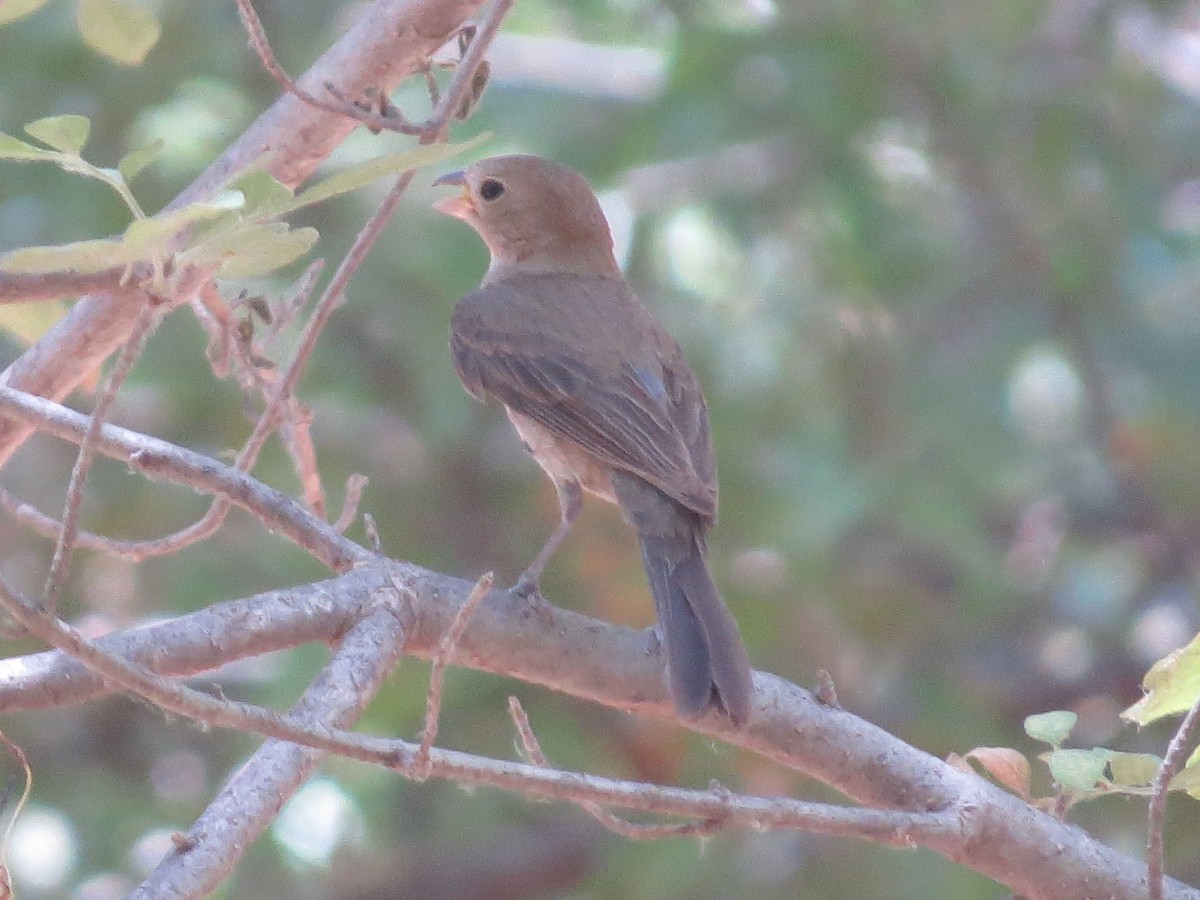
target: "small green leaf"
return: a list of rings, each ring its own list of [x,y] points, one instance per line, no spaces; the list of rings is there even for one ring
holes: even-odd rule
[[[59,157],[54,152],[34,146],[4,133],[0,133],[0,159],[25,160],[39,160],[52,161]]]
[[[1107,783],[1105,768],[1114,752],[1101,748],[1096,748],[1091,750],[1055,750],[1045,756],[1051,775],[1061,787],[1083,791],[1093,791],[1098,783]]]
[[[259,169],[251,172],[235,180],[230,187],[243,193],[245,200],[244,215],[248,217],[265,218],[276,217],[291,204],[293,197],[292,190],[277,180],[266,171]]]
[[[357,189],[383,177],[443,161],[479,144],[491,135],[484,133],[464,143],[420,145],[409,150],[371,159],[343,170],[301,192],[280,214],[293,211]]]
[[[1142,699],[1122,712],[1122,717],[1143,726],[1164,717],[1190,710],[1200,696],[1200,635],[1187,645],[1155,663],[1143,678],[1143,687],[1146,692]]]
[[[118,163],[118,170],[126,182],[130,182],[139,173],[156,159],[166,144],[162,139],[156,139],[126,154]]]
[[[1194,759],[1189,761],[1188,765],[1173,778],[1169,786],[1171,790],[1180,790],[1184,791],[1194,798],[1200,799],[1200,764]]]
[[[60,245],[21,248],[0,256],[0,269],[16,273],[35,274],[74,270],[81,273],[96,272],[137,262],[139,257],[117,240],[101,239],[77,242]]]
[[[39,119],[26,125],[25,130],[28,134],[45,144],[64,153],[78,155],[86,143],[90,130],[90,122],[86,117],[77,115],[62,115]]]
[[[45,4],[48,0],[0,0],[0,24],[5,24],[30,14]]]
[[[161,33],[160,23],[151,9],[135,0],[79,0],[77,11],[77,24],[84,41],[96,51],[123,65],[140,65],[159,38]]]
[[[1066,740],[1077,723],[1078,717],[1074,712],[1061,710],[1031,715],[1024,720],[1024,729],[1027,735],[1036,740],[1058,747]]]
[[[231,227],[225,228],[186,251],[180,259],[186,264],[207,265],[220,265],[220,277],[239,278],[260,276],[286,266],[307,252],[320,236],[314,228],[289,229],[286,223],[278,222],[264,223],[240,222]]]
[[[1143,787],[1151,784],[1157,775],[1162,762],[1161,758],[1153,754],[1118,752],[1111,757],[1109,764],[1113,782],[1120,787]]]

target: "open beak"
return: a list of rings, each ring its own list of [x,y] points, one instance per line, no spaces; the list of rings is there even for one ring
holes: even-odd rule
[[[465,220],[473,218],[475,214],[475,209],[463,171],[454,171],[441,176],[434,182],[434,186],[457,186],[462,189],[458,195],[442,199],[432,205],[435,210],[449,216]]]

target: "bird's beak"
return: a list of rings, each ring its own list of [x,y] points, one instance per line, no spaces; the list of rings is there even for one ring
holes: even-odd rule
[[[458,195],[440,200],[433,205],[434,209],[446,215],[464,220],[468,220],[474,217],[475,211],[474,204],[470,196],[464,172],[460,171],[454,171],[441,176],[434,182],[434,186],[441,186],[446,185],[457,186],[462,189]]]

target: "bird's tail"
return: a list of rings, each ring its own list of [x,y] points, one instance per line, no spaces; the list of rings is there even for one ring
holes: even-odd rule
[[[634,475],[613,480],[621,506],[637,532],[644,564],[662,632],[668,667],[668,686],[677,711],[686,718],[698,718],[717,704],[736,726],[749,720],[753,690],[750,664],[735,621],[714,584],[705,559],[704,523],[699,517],[642,480],[631,488]]]

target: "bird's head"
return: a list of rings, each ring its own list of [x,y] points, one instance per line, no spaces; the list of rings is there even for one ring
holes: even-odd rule
[[[465,169],[442,176],[434,184],[460,186],[461,194],[437,202],[434,209],[469,223],[486,243],[492,258],[487,280],[513,273],[558,273],[620,275],[613,253],[610,230],[596,197],[583,177],[567,167],[537,156],[512,155],[485,159]]]

